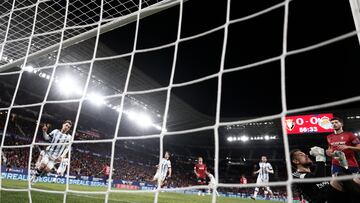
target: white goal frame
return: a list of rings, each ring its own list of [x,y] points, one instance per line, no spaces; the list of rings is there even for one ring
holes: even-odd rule
[[[62,42],[62,48],[65,48],[80,42],[91,38],[96,36],[99,28],[97,26],[92,29],[80,34],[53,45],[46,48],[30,54],[19,59],[17,59],[10,63],[5,64],[0,67],[0,73],[14,67],[23,65],[25,59],[28,61],[35,58],[52,52],[57,50]],[[107,23],[100,26],[100,34],[102,34],[112,30],[126,25],[136,21],[137,19],[137,11],[132,13],[125,16],[119,17],[111,21],[103,21]],[[178,0],[164,0],[145,8],[141,9],[141,13],[140,18],[141,19],[154,14],[170,8],[179,4],[181,2]],[[186,2],[187,0],[182,1]],[[2,45],[5,46],[5,43]]]

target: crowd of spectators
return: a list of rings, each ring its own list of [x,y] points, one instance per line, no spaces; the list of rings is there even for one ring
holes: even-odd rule
[[[115,152],[114,157],[112,179],[117,180],[124,180],[128,181],[154,183],[152,179],[157,170],[156,166],[159,160],[158,151],[151,151],[139,150],[139,146],[133,143],[134,148],[131,148],[131,144],[125,142],[119,144],[118,148],[125,148],[120,152]],[[104,165],[110,166],[111,158],[110,150],[104,151],[104,149],[109,149],[109,147],[101,144],[73,144],[71,152],[70,170],[70,174],[80,179],[84,177],[96,177],[101,178],[104,176],[103,169]],[[176,155],[171,158],[173,169],[172,178],[168,180],[169,187],[184,187],[196,185],[196,178],[194,174],[193,169],[195,163],[196,157],[188,157],[182,156],[175,151],[172,153]],[[34,129],[26,127],[22,128],[17,127],[16,122],[10,121],[8,125],[7,135],[4,144],[9,146],[29,145],[32,141],[32,136]],[[6,168],[28,168],[30,147],[20,147],[18,148],[4,148],[3,152],[7,159]],[[232,183],[239,183],[240,172],[233,170],[229,170],[229,167],[219,167],[220,182],[229,181]],[[253,192],[253,188],[219,188],[219,191],[224,191],[237,193],[250,194]],[[31,167],[34,167],[37,158],[41,149],[44,149],[44,146],[34,146],[31,159]],[[252,170],[252,166],[247,166],[248,170],[245,173],[249,183],[255,182],[255,177],[251,175]],[[280,196],[286,194],[285,189],[274,189],[274,192]],[[87,139],[88,135],[82,138],[83,133],[76,133],[76,139]],[[208,164],[209,169],[213,174],[213,166]],[[214,160],[205,160],[206,163],[212,163]],[[37,141],[41,140],[41,136],[38,136]],[[230,173],[224,177],[224,173]],[[0,123],[2,127],[5,123]]]

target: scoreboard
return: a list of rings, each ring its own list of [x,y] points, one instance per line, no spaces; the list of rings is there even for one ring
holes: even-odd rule
[[[334,117],[332,113],[328,113],[326,114],[317,114],[307,115],[289,116],[285,117],[285,121],[284,125],[286,126],[287,134],[294,134],[313,133],[322,133],[326,132],[330,133],[334,131],[331,124],[330,119]]]

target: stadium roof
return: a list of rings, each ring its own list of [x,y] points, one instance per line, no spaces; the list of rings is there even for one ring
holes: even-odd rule
[[[277,114],[281,112],[281,89],[280,58],[275,59],[282,54],[284,10],[280,0],[253,3],[236,1],[231,1],[230,18],[233,22],[229,26],[224,70],[231,69],[270,59],[275,60],[257,67],[223,74],[221,109],[221,121],[237,120],[251,117]],[[359,95],[357,76],[352,70],[360,65],[357,59],[359,48],[356,33],[329,45],[297,54],[286,56],[286,82],[287,108],[291,109],[334,101]],[[297,50],[329,40],[340,35],[351,33],[355,28],[348,2],[329,2],[325,1],[309,2],[291,1],[289,11],[288,41],[287,45],[288,51]],[[217,99],[217,77],[196,84],[172,89],[169,118],[174,130],[213,124]],[[179,84],[218,73],[221,56],[221,50],[224,37],[222,28],[212,33],[192,40],[180,42],[178,51],[174,83]],[[97,57],[105,57],[128,53],[132,50],[135,24],[130,21],[122,21],[122,16],[129,15],[137,9],[135,1],[117,2],[118,7],[111,6],[111,1],[105,1],[104,24],[119,23],[120,28],[112,30],[105,25],[103,31],[111,31],[101,34]],[[176,40],[179,6],[170,5],[171,1],[153,1],[143,1],[143,7],[165,3],[167,10],[154,14],[158,10],[154,9],[141,17],[149,16],[140,20],[139,35],[137,49],[144,49],[163,45]],[[129,89],[131,91],[145,90],[167,86],[170,76],[171,62],[174,45],[164,49],[136,54]],[[187,1],[184,5],[181,39],[208,31],[225,23],[226,1],[211,4],[204,1]],[[31,26],[36,5],[34,1],[17,1],[13,15],[13,20],[8,33],[8,40],[3,47],[3,68],[12,61],[16,61],[26,52],[28,39],[31,33]],[[40,1],[33,42],[30,49],[31,54],[48,47],[52,47],[59,42],[64,14],[64,1]],[[94,64],[94,87],[106,86],[108,94],[121,93],[123,88],[129,62],[129,54],[118,59],[97,61]],[[100,1],[84,1],[77,0],[70,3],[67,25],[71,27],[65,31],[65,40],[79,40],[77,36],[85,31],[93,30],[99,17],[94,8],[98,6]],[[77,61],[85,61],[85,64],[73,65],[69,68],[85,76],[88,71],[95,41],[93,37],[96,33],[84,35],[85,41],[64,48],[59,61],[64,64]],[[164,106],[166,91],[161,91],[157,94],[139,94],[131,97],[151,107],[154,112],[162,114]],[[30,58],[27,65],[34,64],[35,67],[47,67],[53,65],[56,52],[49,52],[50,48],[46,54],[42,53]],[[11,6],[7,1],[0,4],[1,23],[0,28],[1,36],[5,36],[7,28],[7,20]],[[246,21],[235,21],[255,13],[260,14]],[[262,15],[258,12],[271,7],[272,11]],[[331,82],[335,75],[342,77],[337,77],[334,86]],[[338,15],[327,15],[331,12]],[[321,14],[326,9],[327,14]],[[25,90],[31,86],[24,86]]]

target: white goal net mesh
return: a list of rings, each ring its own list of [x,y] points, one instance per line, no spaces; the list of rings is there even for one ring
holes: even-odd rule
[[[0,37],[1,127],[1,158],[0,200],[13,201],[4,193],[11,192],[27,193],[24,198],[30,202],[40,201],[47,194],[57,195],[64,202],[77,202],[76,198],[96,200],[103,202],[117,202],[117,198],[130,198],[130,202],[147,197],[140,202],[168,202],[166,194],[175,195],[182,193],[197,194],[202,188],[213,192],[203,201],[220,202],[226,197],[249,198],[255,187],[272,187],[275,195],[271,197],[264,194],[263,199],[292,202],[301,196],[293,190],[292,185],[300,181],[293,179],[289,151],[297,144],[289,139],[286,123],[287,116],[312,112],[326,112],[328,108],[360,102],[360,92],[356,90],[343,97],[303,105],[289,104],[299,98],[287,99],[293,90],[303,94],[311,94],[306,98],[316,97],[309,91],[320,91],[322,86],[316,83],[316,89],[289,90],[288,78],[300,76],[303,82],[317,79],[308,74],[303,74],[292,57],[307,55],[327,47],[342,49],[338,44],[344,42],[359,50],[355,25],[320,39],[296,44],[289,44],[289,38],[304,42],[291,34],[305,28],[293,29],[292,24],[299,13],[295,8],[292,20],[292,6],[297,1],[275,1],[271,4],[242,13],[242,5],[232,0],[213,2],[199,1],[203,4],[216,4],[210,12],[221,16],[212,18],[196,10],[197,15],[189,15],[195,0],[68,0],[64,1],[44,0],[5,0],[0,3]],[[58,144],[45,142],[42,138],[42,127],[48,123],[52,125],[51,129],[61,129],[62,121],[72,119],[70,149],[66,157],[71,161],[62,177],[47,175],[32,183],[30,178],[34,172],[36,160],[41,150]],[[228,175],[239,169],[243,175],[254,167],[245,160],[250,158],[257,164],[260,155],[266,155],[276,170],[276,177],[268,183],[238,183],[237,176]],[[193,160],[199,155],[206,156],[209,172],[215,176],[215,183],[210,186],[190,183],[183,179],[193,175]],[[157,187],[157,183],[146,177],[150,170],[153,176],[156,171],[151,166],[161,163],[167,149],[172,153],[170,160],[174,162],[171,176],[165,188]],[[230,94],[246,95],[253,90],[230,91],[251,88],[266,97],[256,97],[259,113],[232,115],[233,109],[247,111],[240,106],[247,105],[243,98],[236,100]],[[250,142],[266,151],[261,154],[240,144],[236,148],[245,151],[235,159],[236,155],[229,153],[237,142],[242,143]],[[276,23],[264,27],[247,24],[275,12]],[[277,97],[275,110],[265,110],[264,101],[271,97]],[[261,47],[266,47],[273,37],[272,30],[276,30],[276,47],[265,53]],[[199,110],[195,111],[181,95],[200,101]],[[359,52],[344,57],[347,61],[338,63],[351,67],[357,67],[351,61]],[[277,84],[277,94],[266,95],[267,87],[271,83]],[[249,83],[241,74],[252,77],[262,77],[258,84]],[[150,21],[151,17],[171,11],[175,14],[161,16],[157,22]],[[270,69],[257,75],[247,75],[248,70]],[[308,179],[307,182],[331,181],[329,177]],[[205,16],[212,26],[196,25]],[[276,128],[277,132],[270,135],[261,134],[263,128],[272,134],[271,128]],[[153,39],[163,39],[166,43],[146,41],[145,37]],[[199,92],[189,96],[190,87],[196,87]],[[208,116],[202,110],[207,107],[213,107]],[[316,143],[304,143],[307,149],[321,143]],[[351,8],[348,4],[346,20],[351,16]],[[321,62],[311,62],[301,64],[319,66]],[[197,26],[204,29],[198,32],[190,30]],[[274,150],[267,141],[277,143]],[[15,184],[8,179],[19,180],[22,184]],[[315,129],[301,128],[302,133]],[[205,88],[201,85],[209,82],[210,88]],[[62,186],[47,187],[45,183]],[[331,15],[317,11],[320,16]],[[247,42],[252,36],[256,42]],[[232,119],[226,118],[222,114],[230,115]],[[315,56],[303,60],[315,60]],[[351,179],[350,175],[339,179]],[[353,119],[360,119],[355,113]],[[174,30],[170,35],[166,30]],[[157,66],[167,66],[166,70]],[[211,100],[201,100],[201,96]],[[257,53],[264,54],[257,58]],[[216,57],[211,51],[213,47]],[[235,82],[227,82],[232,78]]]

